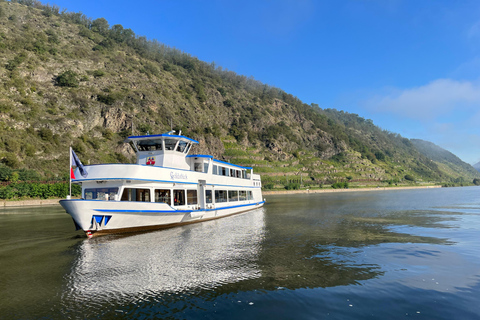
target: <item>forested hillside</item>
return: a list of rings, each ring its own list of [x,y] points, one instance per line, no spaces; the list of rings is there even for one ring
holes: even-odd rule
[[[21,179],[64,179],[68,171],[68,146],[72,146],[84,163],[132,162],[134,158],[129,146],[122,142],[130,134],[163,133],[173,128],[199,141],[200,145],[193,152],[213,154],[217,158],[243,165],[253,166],[261,174],[266,187],[283,186],[296,181],[308,186],[344,181],[381,181],[398,182],[404,180],[442,182],[458,181],[459,177],[469,181],[477,175],[469,171],[452,171],[450,164],[447,169],[418,151],[410,140],[378,128],[372,122],[357,115],[306,104],[282,90],[224,69],[212,63],[205,63],[190,55],[156,41],[150,41],[119,25],[110,26],[104,18],[95,19],[30,0],[0,2],[0,145],[0,180],[8,180],[12,172],[17,172]]]
[[[416,148],[421,153],[434,162],[445,172],[446,172],[453,177],[457,176],[456,180],[466,177],[474,177],[478,174],[474,167],[464,162],[456,156],[450,152],[436,145],[431,142],[418,139],[411,139],[411,141]]]

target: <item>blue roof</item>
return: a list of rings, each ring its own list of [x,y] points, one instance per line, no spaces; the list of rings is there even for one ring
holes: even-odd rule
[[[199,154],[197,155],[188,155],[187,158],[191,157],[200,158],[210,158],[210,159],[214,157],[210,155],[205,155]]]
[[[252,169],[252,167],[245,167],[230,163],[222,161],[215,159],[212,161],[219,163],[225,164],[231,166],[243,169]]]
[[[213,158],[213,156],[209,155],[204,155],[201,154],[197,155],[188,155],[187,158],[189,157],[200,158],[204,158],[213,159],[214,163],[215,162],[219,163],[224,164],[238,168],[245,169],[252,169],[252,167],[245,167],[230,163],[218,160]]]
[[[150,135],[134,136],[130,136],[125,140],[135,140],[137,139],[142,140],[159,138],[160,137],[165,138],[184,139],[188,140],[194,143],[200,143],[197,141],[182,135],[178,135],[162,134],[158,134],[156,135]]]

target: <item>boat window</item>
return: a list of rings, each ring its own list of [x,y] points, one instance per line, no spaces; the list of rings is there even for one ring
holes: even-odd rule
[[[209,164],[208,163],[204,163],[204,171],[202,172],[208,173]]]
[[[206,190],[205,193],[206,203],[211,203],[213,202],[212,195],[212,190]]]
[[[149,151],[162,150],[162,140],[160,139],[156,139],[152,140],[139,140],[137,146],[139,151]]]
[[[188,143],[187,147],[185,149],[184,153],[186,153],[186,155],[189,151],[192,145],[191,143]]]
[[[177,144],[177,140],[171,139],[165,139],[165,150],[175,150],[175,145]]]
[[[242,171],[238,170],[236,172],[236,177],[239,178],[241,177],[241,172]]]
[[[247,200],[253,200],[253,198],[252,191],[247,191]]]
[[[197,203],[197,190],[187,190],[187,204],[190,205],[196,205]]]
[[[226,176],[228,176],[228,169],[224,167],[220,167],[221,169],[221,175]]]
[[[187,142],[183,141],[179,141],[176,151],[180,152],[184,152],[187,147]]]
[[[202,172],[202,164],[200,163],[194,163],[194,171],[198,172]]]
[[[173,191],[174,195],[174,206],[186,205],[185,204],[185,190],[175,190]]]
[[[235,177],[235,170],[234,169],[230,169],[230,175],[231,177]]]
[[[171,205],[171,191],[168,189],[155,189],[155,202],[159,202],[169,204],[167,205]]]
[[[148,189],[127,188],[126,188],[124,188],[121,199],[121,201],[133,201],[146,202],[150,202],[150,190]]]
[[[213,174],[216,175],[217,175],[217,167],[218,169],[217,165],[213,165]]]
[[[90,189],[85,189],[84,194],[84,199],[89,200],[114,200],[115,195],[118,193],[118,188],[88,188]]]
[[[223,190],[215,190],[215,199],[216,203],[223,202],[227,202],[227,191]]]
[[[229,201],[238,201],[238,191],[234,190],[229,190],[228,193],[228,197]]]
[[[246,191],[239,191],[239,200],[242,201],[243,201],[247,200]]]

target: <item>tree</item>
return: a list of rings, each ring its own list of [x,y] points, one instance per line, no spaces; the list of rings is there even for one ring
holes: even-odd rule
[[[121,41],[122,34],[124,29],[122,25],[120,24],[115,24],[117,25],[113,25],[110,31],[110,33],[111,37],[115,39],[117,41]]]
[[[474,178],[473,180],[473,184],[478,185],[480,185],[480,179],[478,178]]]
[[[91,27],[92,31],[97,32],[103,35],[106,35],[109,29],[109,25],[108,21],[104,18],[99,18],[95,20],[92,23]]]
[[[375,154],[374,154],[377,160],[384,161],[385,159],[385,155],[380,151],[376,151]]]

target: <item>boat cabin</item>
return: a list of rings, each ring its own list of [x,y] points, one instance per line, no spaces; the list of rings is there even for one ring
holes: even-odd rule
[[[211,155],[189,155],[189,152],[194,144],[198,144],[198,141],[189,138],[181,135],[174,135],[174,130],[167,133],[156,135],[132,136],[128,137],[124,142],[129,142],[135,151],[137,156],[137,164],[150,166],[172,168],[205,173],[222,176],[246,179],[250,179],[253,168],[248,167],[244,167],[214,159]],[[246,170],[250,170],[249,174]]]
[[[179,168],[177,169],[191,170],[190,165],[186,160],[186,158],[193,144],[198,144],[198,141],[189,138],[181,135],[174,135],[172,130],[171,132],[165,134],[138,136],[131,136],[126,139],[125,142],[129,142],[135,151],[137,156],[137,164],[164,167]]]

